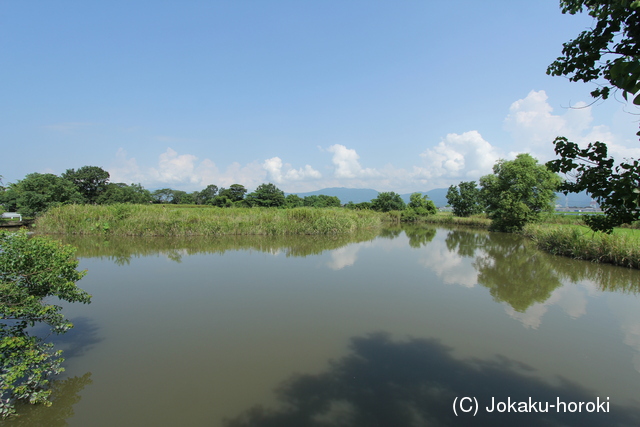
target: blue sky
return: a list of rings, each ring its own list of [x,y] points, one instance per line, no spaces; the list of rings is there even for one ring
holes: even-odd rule
[[[513,158],[518,152],[529,152],[543,161],[553,158],[553,138],[561,134],[577,142],[605,141],[616,158],[640,157],[635,110],[613,99],[587,108],[569,109],[592,102],[589,95],[594,86],[545,75],[546,66],[561,54],[562,44],[593,24],[588,16],[561,15],[557,0],[435,1],[336,1],[66,1],[0,2],[0,140],[2,147],[0,170],[4,183],[15,182],[31,172],[57,173],[90,164],[109,170],[112,182],[140,183],[150,189],[168,187],[190,191],[214,184],[224,187],[237,182],[251,189],[267,181],[290,193],[337,186],[403,192],[424,191],[478,178],[487,173],[498,158]]]

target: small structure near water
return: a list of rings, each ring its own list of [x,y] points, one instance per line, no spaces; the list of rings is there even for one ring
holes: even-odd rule
[[[16,212],[5,212],[1,214],[1,218],[4,219],[11,219],[18,218],[22,223],[22,215]]]

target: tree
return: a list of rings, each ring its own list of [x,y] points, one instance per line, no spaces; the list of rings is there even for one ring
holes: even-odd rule
[[[143,188],[141,184],[134,184],[128,185],[124,183],[109,183],[104,192],[102,192],[96,201],[99,204],[113,204],[120,203],[143,204],[147,204],[151,202],[153,198],[150,192]]]
[[[174,190],[170,188],[165,188],[156,190],[151,193],[154,201],[154,203],[165,204],[176,204],[177,202],[175,197]]]
[[[267,207],[280,207],[285,205],[285,199],[284,192],[271,183],[259,185],[254,192],[247,195],[246,199],[250,206]]]
[[[232,184],[227,191],[228,191],[229,197],[233,202],[237,202],[243,200],[244,196],[247,192],[246,188],[242,185],[238,184]]]
[[[607,99],[612,91],[620,90],[626,100],[630,94],[635,105],[640,105],[640,0],[561,0],[562,13],[576,14],[584,10],[597,21],[593,28],[584,31],[575,39],[563,44],[563,54],[547,68],[547,74],[568,77],[570,81],[596,82],[599,86],[590,93],[595,98]],[[612,159],[608,157],[606,145],[601,142],[594,142],[584,149],[562,137],[554,139],[555,151],[561,158],[547,163],[552,171],[565,173],[575,181],[563,183],[561,190],[565,193],[585,190],[596,199],[605,212],[603,217],[585,217],[585,222],[595,231],[611,232],[615,226],[640,219],[640,198],[640,171],[637,160],[630,159],[615,166]]]
[[[429,197],[418,192],[415,192],[410,195],[410,202],[405,210],[402,211],[401,220],[407,222],[411,222],[419,220],[420,218],[435,214],[437,212],[437,208],[434,203]]]
[[[607,148],[604,143],[598,142],[591,144],[585,149],[580,149],[577,144],[570,142],[565,137],[559,137],[555,139],[556,151],[562,158],[548,163],[548,167],[555,172],[576,175],[575,181],[564,181],[559,189],[566,194],[587,191],[599,204],[605,215],[583,215],[584,222],[594,231],[600,231],[608,234],[612,232],[614,227],[640,219],[640,163],[635,160],[615,166],[613,159],[607,156]]]
[[[410,202],[408,205],[409,208],[413,209],[420,215],[431,215],[437,213],[437,208],[434,202],[430,199],[428,195],[423,195],[417,192],[415,192],[410,195]]]
[[[219,188],[215,185],[211,184],[197,194],[195,198],[197,204],[201,205],[204,204],[209,204],[216,196]]]
[[[550,212],[554,209],[552,203],[555,199],[555,193],[561,181],[558,175],[549,170],[545,165],[538,164],[537,160],[528,154],[520,154],[512,161],[499,160],[493,167],[494,174],[483,176],[480,180],[482,196],[486,203],[486,211],[492,220],[492,229],[506,232],[520,231],[527,223],[538,220],[542,212]]]
[[[0,418],[12,415],[14,404],[19,400],[34,403],[46,403],[50,392],[50,378],[63,370],[60,366],[63,360],[60,352],[51,352],[52,344],[45,343],[43,339],[29,334],[26,329],[38,323],[48,324],[54,334],[64,333],[74,326],[61,313],[62,307],[51,303],[50,298],[55,297],[63,301],[90,303],[91,295],[76,286],[76,282],[84,276],[85,272],[76,270],[78,262],[74,257],[75,248],[43,237],[29,238],[26,231],[16,233],[0,232],[0,347],[2,351],[0,358]]]
[[[287,208],[291,208],[302,207],[304,204],[304,200],[296,194],[290,194],[285,197],[285,205]]]
[[[70,181],[52,174],[31,173],[22,180],[10,185],[4,196],[4,202],[10,206],[6,206],[11,210],[15,209],[22,214],[26,216],[33,216],[43,212],[51,207],[63,204],[83,203],[83,196],[79,193],[74,184]]]
[[[221,196],[227,198],[233,202],[241,201],[244,197],[244,195],[247,191],[243,185],[237,184],[233,184],[227,189],[223,187],[219,189],[218,196]]]
[[[383,192],[378,194],[378,198],[372,199],[371,204],[372,204],[371,209],[383,212],[387,212],[393,210],[403,210],[406,208],[406,204],[398,194],[394,192]]]
[[[83,166],[76,171],[73,169],[67,169],[65,173],[62,174],[62,177],[74,183],[74,184],[87,203],[95,203],[102,192],[106,190],[110,175],[108,172],[101,168],[96,166]]]
[[[474,180],[470,182],[461,182],[456,186],[450,186],[446,195],[448,203],[452,206],[454,215],[460,217],[466,217],[483,212],[480,197],[480,189],[477,188]]]
[[[175,204],[194,204],[195,200],[192,195],[186,192],[187,191],[177,190],[173,190],[173,198],[172,203]]]
[[[307,207],[325,208],[326,207],[341,207],[341,203],[339,198],[335,196],[322,195],[312,195],[304,197],[303,201],[303,205]]]

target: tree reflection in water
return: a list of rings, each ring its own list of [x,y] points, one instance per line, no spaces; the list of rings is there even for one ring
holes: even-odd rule
[[[321,426],[326,427],[349,426],[377,427],[486,425],[495,426],[573,426],[640,425],[640,408],[616,405],[612,398],[609,413],[558,413],[549,407],[549,412],[527,413],[488,413],[484,408],[490,406],[493,398],[497,400],[529,401],[556,403],[556,399],[566,402],[596,402],[597,394],[578,385],[562,379],[554,386],[536,378],[531,368],[503,357],[497,357],[492,360],[458,360],[451,356],[451,349],[432,339],[414,339],[398,342],[383,333],[357,338],[351,340],[352,353],[333,363],[327,372],[316,375],[300,375],[292,377],[276,391],[282,405],[280,409],[267,409],[257,406],[234,419],[225,421],[225,427],[288,427]],[[452,411],[455,397],[475,396],[481,406],[476,417],[466,414],[456,417]]]
[[[2,425],[7,427],[36,426],[59,427],[68,426],[67,419],[71,418],[74,414],[73,406],[81,400],[80,392],[88,385],[92,384],[91,374],[89,372],[79,377],[77,376],[53,381],[51,387],[52,393],[49,400],[53,403],[50,407],[42,405],[33,405],[22,403],[16,405],[18,416],[4,421]]]
[[[603,291],[638,293],[640,286],[638,271],[625,268],[578,261],[545,253],[539,250],[529,241],[517,235],[459,230],[450,230],[445,241],[447,248],[463,257],[475,257],[474,266],[478,272],[478,283],[488,288],[495,301],[508,303],[515,311],[524,312],[534,303],[544,303],[558,287],[567,282],[574,283],[587,280],[592,281]]]
[[[419,248],[425,246],[433,240],[436,234],[436,229],[431,227],[417,226],[413,225],[406,225],[403,229],[406,235],[409,239],[409,245],[413,248]]]

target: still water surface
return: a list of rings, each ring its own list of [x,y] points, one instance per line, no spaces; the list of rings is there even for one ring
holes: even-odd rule
[[[346,237],[238,237],[175,239],[114,239],[86,238],[67,241],[79,247],[80,267],[89,271],[79,285],[93,295],[93,304],[64,306],[77,327],[55,341],[66,352],[65,372],[58,383],[53,407],[25,407],[19,419],[6,425],[37,426],[287,426],[568,425],[640,425],[640,272],[555,257],[540,252],[515,235],[440,228],[401,228]],[[486,413],[493,401],[522,401],[530,398],[541,403],[609,401],[608,413],[556,413]],[[455,397],[475,397],[480,404],[477,416],[456,417],[452,409]]]

